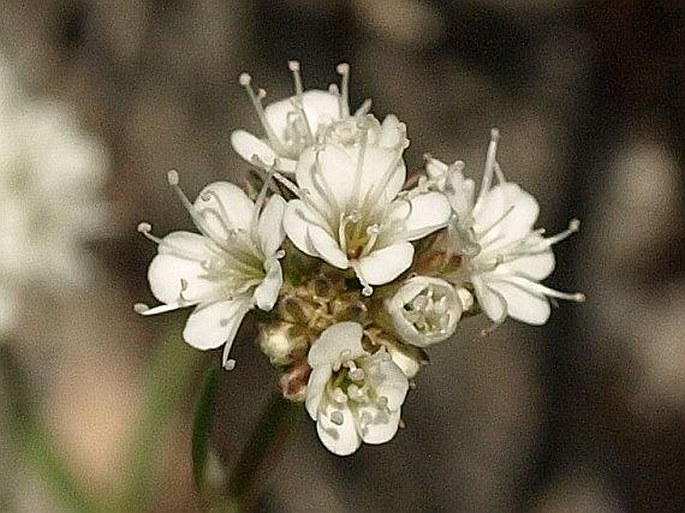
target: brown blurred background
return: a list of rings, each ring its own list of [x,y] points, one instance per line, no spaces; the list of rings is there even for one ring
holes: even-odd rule
[[[145,273],[156,247],[135,233],[138,221],[150,221],[160,235],[192,224],[165,184],[166,171],[176,168],[190,197],[213,179],[241,180],[248,168],[230,148],[230,131],[242,127],[258,130],[256,118],[236,79],[244,70],[275,99],[292,91],[286,60],[300,59],[306,87],[324,87],[337,80],[334,65],[345,60],[352,65],[351,94],[354,107],[370,96],[377,117],[393,112],[408,125],[411,145],[405,156],[410,169],[419,169],[426,151],[446,162],[462,158],[472,176],[480,177],[490,126],[502,130],[499,160],[507,176],[540,198],[542,225],[551,233],[563,229],[571,216],[583,219],[582,232],[556,248],[559,266],[547,284],[565,290],[582,290],[589,299],[584,305],[561,304],[545,327],[533,328],[510,322],[486,339],[477,336],[485,321],[466,320],[454,339],[431,349],[431,365],[423,370],[402,411],[406,426],[390,444],[364,447],[352,457],[335,458],[317,440],[314,423],[304,413],[280,461],[273,467],[258,512],[685,512],[685,258],[683,162],[685,158],[685,5],[679,1],[469,0],[209,1],[156,0],[2,1],[0,50],[14,63],[29,95],[61,99],[77,108],[83,130],[99,137],[111,156],[111,174],[106,193],[113,214],[105,234],[89,246],[101,264],[90,287],[56,293],[34,288],[25,289],[18,355],[30,373],[41,415],[77,476],[98,493],[113,493],[127,481],[126,459],[141,406],[146,369],[159,333],[185,315],[142,319],[133,313],[132,303],[151,300]],[[222,374],[219,413],[213,438],[219,455],[229,468],[235,461],[260,410],[276,386],[277,377],[245,329],[234,347],[237,369]],[[190,472],[189,439],[200,375],[187,388],[151,453],[154,512],[199,512]],[[19,512],[68,511],[4,440],[0,451],[0,507]]]

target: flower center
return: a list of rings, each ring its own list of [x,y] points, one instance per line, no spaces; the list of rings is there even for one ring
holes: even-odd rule
[[[388,398],[384,396],[379,396],[371,382],[371,378],[381,373],[380,362],[390,357],[385,353],[378,358],[374,356],[366,357],[361,362],[350,359],[349,350],[340,354],[338,363],[334,367],[334,375],[328,385],[328,395],[330,400],[341,409],[346,407],[351,409],[355,415],[359,408],[373,406],[381,412],[387,411]],[[330,421],[337,425],[342,425],[344,417],[340,410],[336,410],[330,416]],[[363,412],[358,420],[363,426],[374,420]]]
[[[359,211],[354,210],[349,213],[342,213],[339,225],[339,241],[341,248],[350,260],[356,260],[367,254],[372,250],[380,232],[380,225],[377,223],[368,224]]]
[[[446,331],[450,322],[450,309],[446,295],[438,293],[433,286],[429,285],[423,293],[415,297],[411,302],[404,305],[404,317],[420,331],[431,333],[441,333]]]

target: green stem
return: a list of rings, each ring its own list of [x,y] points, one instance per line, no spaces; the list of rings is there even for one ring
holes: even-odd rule
[[[125,496],[124,506],[126,510],[143,512],[148,510],[149,503],[154,501],[150,484],[159,439],[170,420],[178,411],[177,405],[187,391],[203,353],[191,348],[178,337],[178,327],[174,325],[170,331],[174,335],[163,337],[149,365],[146,377],[144,397],[145,401],[134,440],[130,462],[127,467],[130,477],[128,492]]]
[[[266,480],[266,476],[279,458],[287,440],[302,410],[301,404],[285,400],[279,392],[273,396],[264,409],[260,418],[253,430],[243,451],[228,481],[228,496],[231,507],[227,511],[248,511],[253,510],[260,496],[260,485]]]

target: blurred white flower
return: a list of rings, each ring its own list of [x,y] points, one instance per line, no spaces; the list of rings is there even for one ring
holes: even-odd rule
[[[161,239],[150,234],[151,226],[142,222],[138,230],[158,244],[158,254],[150,264],[148,276],[152,293],[163,305],[150,309],[145,304],[136,304],[136,310],[146,316],[188,306],[197,306],[188,319],[182,336],[191,346],[204,350],[215,348],[225,343],[223,362],[225,367],[232,368],[235,362],[228,359],[233,340],[245,314],[256,306],[265,311],[272,310],[282,284],[282,270],[278,260],[283,254],[279,248],[285,237],[281,222],[285,205],[283,198],[277,195],[271,196],[264,208],[266,185],[255,203],[238,187],[228,182],[217,182],[204,187],[194,204],[189,201],[178,185],[178,174],[172,170],[168,180],[179,196],[201,234],[182,231],[173,232]]]
[[[294,77],[295,87],[295,95],[262,107],[262,100],[267,94],[262,88],[256,92],[252,89],[250,76],[246,73],[241,74],[239,81],[246,90],[253,104],[266,135],[266,139],[261,139],[244,130],[235,130],[231,136],[231,142],[236,152],[247,161],[260,166],[290,173],[294,172],[298,160],[305,149],[311,147],[327,136],[337,134],[326,130],[335,122],[362,117],[369,111],[370,102],[366,102],[351,117],[348,100],[349,65],[339,64],[336,71],[343,77],[340,89],[335,85],[331,85],[328,92],[316,89],[304,91],[300,74],[300,64],[290,60],[289,65]]]
[[[474,199],[475,189],[473,180],[464,178],[462,165],[447,166],[448,176],[444,189],[454,212],[448,228],[454,250],[463,256],[462,268],[450,278],[452,282],[467,281],[472,284],[480,306],[489,318],[498,324],[508,316],[530,324],[545,324],[550,314],[549,297],[583,302],[584,295],[564,293],[544,286],[538,282],[549,276],[556,264],[551,246],[578,230],[580,221],[573,219],[567,230],[548,238],[543,238],[544,229],[533,230],[539,211],[539,205],[535,199],[516,184],[506,181],[495,157],[499,133],[493,129],[487,156],[485,169],[478,197]],[[495,174],[499,182],[495,185],[491,185]]]
[[[299,198],[289,202],[284,218],[284,225],[287,235],[299,249],[309,255],[321,258],[339,269],[354,269],[366,295],[373,293],[370,285],[380,285],[392,281],[410,266],[414,255],[414,247],[409,241],[419,239],[445,226],[450,213],[450,207],[444,196],[437,192],[426,192],[414,194],[401,192],[406,176],[406,168],[401,156],[408,143],[405,136],[406,127],[393,116],[388,116],[380,126],[374,117],[369,116],[358,123],[358,142],[345,145],[328,141],[322,146],[305,150],[297,165],[295,177],[297,185],[290,187]]]
[[[396,332],[404,342],[420,347],[425,347],[447,339],[454,334],[463,309],[459,295],[453,285],[441,279],[422,276],[416,276],[407,280],[398,290],[393,297],[385,301],[386,308],[390,315]]]
[[[361,342],[363,331],[362,326],[353,322],[342,322],[327,328],[312,346],[308,356],[308,362],[312,369],[307,387],[306,408],[312,419],[317,422],[317,432],[323,444],[336,455],[349,455],[356,451],[363,442],[370,444],[382,444],[393,438],[399,428],[401,408],[408,390],[408,379],[383,348],[372,355],[363,349]]]
[[[28,283],[37,282],[53,287],[81,284],[89,278],[92,262],[82,243],[103,230],[107,211],[106,204],[99,198],[108,166],[104,148],[97,140],[84,134],[79,130],[74,113],[65,105],[54,101],[26,98],[14,80],[9,67],[0,61],[0,202],[0,318],[0,329],[11,329],[14,315],[17,311],[16,292]]]

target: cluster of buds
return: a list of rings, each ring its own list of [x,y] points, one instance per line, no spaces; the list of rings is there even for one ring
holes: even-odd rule
[[[539,283],[551,273],[555,264],[551,246],[579,228],[575,219],[565,232],[546,238],[534,227],[539,211],[537,201],[517,185],[506,181],[496,159],[499,133],[493,129],[480,188],[477,194],[474,180],[465,177],[462,161],[449,165],[427,156],[424,174],[408,178],[402,154],[408,145],[405,125],[391,114],[381,122],[371,114],[369,100],[351,115],[348,98],[348,65],[338,65],[342,85],[331,85],[327,91],[303,89],[298,62],[290,62],[295,84],[295,96],[263,106],[264,90],[253,90],[249,74],[239,78],[253,104],[266,136],[261,138],[239,129],[231,138],[235,150],[260,172],[261,182],[252,198],[232,183],[210,183],[192,203],[179,188],[177,172],[170,172],[169,180],[201,233],[173,232],[161,239],[152,235],[150,224],[142,223],[138,229],[160,247],[148,270],[152,292],[162,305],[152,308],[138,303],[135,310],[146,315],[194,305],[183,334],[185,341],[201,350],[224,346],[223,364],[230,369],[235,365],[229,351],[244,316],[255,315],[259,328],[259,346],[281,374],[282,395],[291,400],[304,402],[323,444],[334,454],[347,455],[357,450],[362,442],[379,445],[392,439],[401,423],[401,408],[411,382],[427,359],[425,348],[453,337],[462,318],[483,313],[497,325],[509,317],[532,324],[543,324],[550,315],[550,301],[559,298],[582,301],[583,295],[558,292]]]

